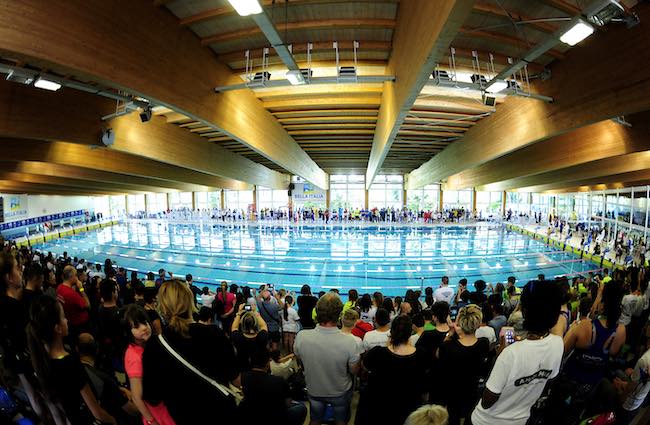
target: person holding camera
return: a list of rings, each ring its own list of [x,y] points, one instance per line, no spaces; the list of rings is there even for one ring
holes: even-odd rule
[[[251,369],[251,360],[254,353],[265,350],[269,339],[269,334],[267,324],[259,313],[249,304],[241,304],[236,315],[235,315],[231,329],[231,339],[237,351],[237,357],[240,369],[244,371]]]

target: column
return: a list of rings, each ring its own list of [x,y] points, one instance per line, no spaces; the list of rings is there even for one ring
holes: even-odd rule
[[[193,190],[191,193],[192,195],[192,209],[193,211],[196,210],[196,194]]]
[[[149,209],[148,206],[148,194],[144,194],[144,202],[145,218],[148,214]]]
[[[407,190],[406,190],[403,185],[403,200],[402,205],[404,208],[407,207]]]
[[[166,210],[170,210],[170,192],[167,192],[166,195]]]
[[[443,211],[443,192],[442,185],[440,185],[439,200],[438,211],[441,212]]]
[[[220,191],[220,209],[223,210],[225,209],[225,192],[222,188]]]
[[[125,208],[125,212],[128,217],[129,212],[128,199],[128,195],[124,195],[124,199],[125,203],[124,202]]]
[[[367,210],[369,207],[369,193],[368,189],[364,189],[364,208]]]
[[[502,216],[505,216],[506,212],[506,206],[507,192],[505,191],[503,191],[502,196]]]
[[[257,185],[254,185],[253,188],[253,211],[258,211],[257,206],[258,205],[257,198]]]
[[[477,209],[477,193],[475,188],[472,188],[472,213],[475,213]]]
[[[325,207],[328,211],[330,209],[330,205],[331,201],[330,196],[330,189],[327,189],[325,194],[326,194],[325,203]]]

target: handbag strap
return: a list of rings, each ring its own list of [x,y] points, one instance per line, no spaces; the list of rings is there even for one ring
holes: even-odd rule
[[[185,359],[169,345],[162,335],[159,335],[159,340],[165,349],[182,364],[187,368],[207,382],[216,388],[225,396],[231,395],[235,396],[231,391],[231,390],[219,383],[215,380],[204,374],[194,366]]]

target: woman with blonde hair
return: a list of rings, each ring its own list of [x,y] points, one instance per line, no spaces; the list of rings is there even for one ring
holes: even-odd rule
[[[164,281],[158,293],[158,304],[161,316],[168,325],[160,336],[150,339],[145,348],[143,356],[143,399],[154,406],[163,401],[175,423],[208,423],[214,421],[214,411],[219,412],[219,418],[225,423],[235,422],[236,401],[223,388],[228,387],[230,383],[239,384],[239,372],[233,347],[223,331],[215,326],[207,326],[194,322],[193,315],[195,309],[192,292],[183,281],[176,280]],[[214,409],[196,409],[196,405],[214,407]]]
[[[446,387],[444,391],[438,394],[442,404],[446,405],[449,415],[449,425],[458,425],[463,418],[467,419],[480,397],[479,388],[479,380],[486,377],[489,371],[488,359],[490,348],[489,341],[485,338],[475,336],[476,329],[481,325],[483,318],[481,309],[477,305],[471,304],[460,309],[457,315],[456,322],[450,324],[450,331],[438,351],[438,355],[440,376],[438,382],[444,382]]]
[[[433,404],[428,404],[420,407],[409,415],[404,425],[448,425],[448,414],[446,409],[441,406]]]

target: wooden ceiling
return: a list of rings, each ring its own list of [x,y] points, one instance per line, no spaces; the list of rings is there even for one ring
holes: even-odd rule
[[[493,75],[487,64],[492,56],[495,74],[550,36],[589,2],[570,0],[440,0],[435,9],[428,0],[259,0],[285,44],[292,44],[294,61],[301,68],[307,67],[307,43],[314,43],[310,62],[316,77],[336,76],[334,41],[339,44],[340,65],[353,65],[353,42],[358,40],[357,71],[360,76],[395,75],[396,82],[350,83],[248,88],[215,94],[213,87],[244,83],[245,53],[249,51],[257,72],[268,40],[253,18],[238,16],[226,0],[157,0],[141,2],[118,0],[112,5],[96,1],[72,0],[59,9],[34,0],[5,6],[0,15],[0,63],[49,73],[111,93],[139,96],[157,105],[150,130],[123,116],[104,123],[92,118],[111,112],[111,102],[85,107],[87,100],[54,95],[41,99],[0,86],[6,108],[0,107],[0,137],[28,139],[44,143],[93,143],[101,127],[114,126],[122,131],[114,148],[122,154],[179,168],[177,180],[166,180],[164,191],[183,184],[200,184],[199,172],[209,177],[203,187],[247,187],[250,183],[282,188],[293,173],[326,188],[328,173],[362,173],[379,163],[372,173],[408,174],[409,188],[442,181],[450,188],[471,186],[517,188],[520,181],[530,187],[548,187],[552,175],[537,179],[533,176],[580,165],[579,159],[591,146],[576,142],[571,161],[560,158],[552,164],[526,154],[533,145],[540,156],[542,143],[563,146],[557,137],[570,139],[573,132],[597,123],[618,116],[635,114],[650,109],[645,83],[648,34],[644,20],[649,6],[626,0],[625,5],[641,17],[641,24],[631,29],[613,23],[573,49],[561,42],[527,64],[533,92],[554,97],[554,104],[521,97],[499,96],[495,107],[484,106],[480,92],[413,82],[399,96],[417,88],[412,97],[399,98],[403,114],[394,115],[386,146],[378,142],[378,131],[393,87],[410,78],[405,73],[427,75],[433,70],[425,61],[435,49],[438,66],[448,70],[451,46],[458,71],[473,74],[472,55],[478,55],[482,74]],[[626,128],[616,124],[613,131],[589,133],[592,141],[603,146],[643,136],[618,134]],[[411,41],[398,46],[409,21],[421,10],[423,22],[431,23]],[[274,49],[270,47],[269,66],[271,81],[282,80],[287,68]],[[440,40],[435,40],[436,17],[443,13],[462,21],[447,28],[439,22]],[[22,158],[16,152],[10,161],[48,161],[48,157]],[[613,58],[617,66],[604,73],[603,57]],[[396,57],[403,58],[412,70],[396,67]],[[430,52],[420,50],[418,37],[432,46]],[[52,107],[43,117],[37,110],[44,102]],[[502,166],[511,155],[518,161],[516,167]],[[124,190],[135,190],[138,183],[125,183]],[[57,158],[59,166],[80,167]],[[143,191],[153,187],[150,181],[141,185]],[[125,170],[141,179],[148,175]],[[373,150],[379,150],[378,158],[371,161]],[[586,181],[573,173],[573,182]],[[30,174],[14,171],[8,177]],[[598,161],[613,154],[604,151]],[[149,176],[162,181],[167,175]],[[600,178],[590,173],[589,182]]]

